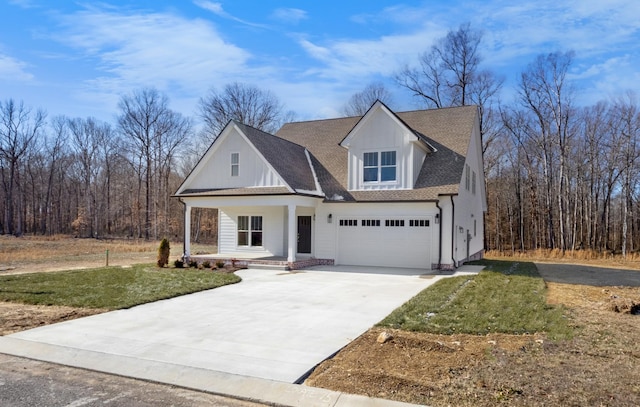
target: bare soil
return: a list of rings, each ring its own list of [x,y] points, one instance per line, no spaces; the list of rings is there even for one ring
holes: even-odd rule
[[[567,317],[578,330],[572,340],[551,341],[542,334],[528,335],[493,334],[486,336],[462,335],[437,335],[387,330],[394,338],[382,344],[376,341],[383,329],[373,328],[355,340],[333,358],[321,364],[305,384],[351,393],[436,406],[489,406],[500,405],[547,406],[552,405],[575,406],[640,406],[640,316],[634,314],[640,301],[640,287],[599,287],[572,284],[548,283],[548,303],[565,305]],[[16,239],[0,236],[0,274],[47,271],[104,265],[104,253],[108,248],[115,264],[123,265],[154,261],[158,243],[109,242],[59,237],[52,241],[29,238]],[[98,313],[103,311],[61,307],[33,306],[0,302],[0,335]]]
[[[346,392],[436,406],[483,406],[506,405],[539,406],[559,405],[568,406],[640,406],[640,346],[637,340],[640,336],[640,317],[616,307],[616,303],[640,303],[640,287],[598,287],[553,283],[548,283],[548,303],[565,305],[569,319],[577,328],[576,336],[571,340],[551,341],[542,334],[528,335],[493,334],[486,336],[462,335],[438,335],[387,330],[394,338],[382,345],[375,340],[383,329],[373,328],[351,343],[333,358],[320,365],[305,384]]]

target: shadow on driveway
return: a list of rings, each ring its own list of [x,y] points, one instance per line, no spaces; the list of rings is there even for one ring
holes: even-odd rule
[[[581,285],[598,286],[623,286],[640,287],[640,271],[597,267],[580,265],[539,263],[535,263],[540,274],[546,282],[550,282]]]

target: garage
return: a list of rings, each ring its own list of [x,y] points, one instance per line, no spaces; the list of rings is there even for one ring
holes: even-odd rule
[[[431,259],[430,254],[433,229],[433,220],[428,217],[408,217],[404,216],[378,217],[370,217],[362,216],[339,218],[337,222],[337,264],[346,265],[362,265],[392,267],[421,268],[431,268]]]

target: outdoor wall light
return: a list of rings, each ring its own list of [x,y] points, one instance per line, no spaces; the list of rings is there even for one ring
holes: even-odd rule
[[[435,214],[435,224],[438,224],[439,222],[439,214]]]
[[[327,217],[327,221],[328,223],[332,223],[332,214],[329,214]]]

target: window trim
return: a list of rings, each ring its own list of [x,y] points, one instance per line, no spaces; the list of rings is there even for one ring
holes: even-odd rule
[[[362,175],[361,180],[364,185],[387,184],[398,184],[398,153],[396,149],[386,150],[379,150],[363,151],[362,156]],[[393,167],[394,171],[394,179],[390,180],[382,180],[383,173],[383,169],[388,169]],[[393,153],[394,165],[388,165],[390,164],[383,165],[382,158],[383,160],[383,153]],[[367,169],[372,169],[376,169],[376,180],[365,180],[365,174]],[[375,159],[376,165],[366,165],[366,161],[365,156],[369,154],[375,154],[376,160]]]
[[[237,247],[248,248],[259,248],[264,247],[264,243],[263,238],[264,234],[263,219],[263,215],[237,215],[236,232],[236,243]],[[248,244],[240,244],[240,233],[246,233],[246,240]],[[246,218],[246,229],[240,229],[241,225],[241,218]],[[258,245],[254,244],[254,238],[258,233],[260,236],[260,244]],[[254,230],[254,217],[257,222],[259,217],[259,229],[255,228]]]
[[[238,152],[231,152],[230,160],[231,174],[232,177],[236,177],[239,176],[240,157],[239,159],[240,153]],[[238,159],[234,163],[234,157]],[[234,168],[235,170],[235,175],[234,172]]]

